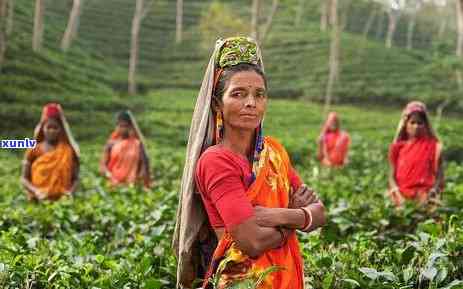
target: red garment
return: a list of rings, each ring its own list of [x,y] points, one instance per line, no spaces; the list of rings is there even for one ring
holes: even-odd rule
[[[390,162],[393,166],[395,168],[394,177],[401,194],[406,198],[413,199],[421,192],[428,192],[434,185],[436,180],[438,167],[438,158],[436,154],[437,145],[438,143],[436,139],[431,137],[423,137],[415,140],[407,141],[397,141],[390,146],[389,157]]]
[[[329,130],[333,124],[333,123],[337,122],[339,126],[339,120],[336,112],[330,112],[323,126],[321,133],[319,137],[319,154],[318,158],[323,165],[336,167],[340,167],[344,166],[347,162],[350,142],[350,137],[348,133],[344,131],[342,131],[338,128],[334,131]]]
[[[197,187],[200,193],[212,227],[217,228],[226,227],[227,229],[241,223],[253,215],[254,211],[250,201],[246,196],[246,192],[251,184],[252,180],[252,169],[248,160],[242,156],[220,145],[209,147],[201,156],[196,167],[195,175]],[[294,191],[298,189],[303,182],[292,167],[289,174],[290,185]]]

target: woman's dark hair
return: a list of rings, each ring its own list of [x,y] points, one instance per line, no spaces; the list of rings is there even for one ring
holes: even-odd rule
[[[247,63],[242,63],[237,65],[225,68],[219,77],[214,92],[214,97],[220,101],[222,101],[223,96],[228,86],[229,80],[237,73],[242,72],[253,71],[259,75],[263,78],[265,87],[267,87],[267,80],[265,75],[261,68],[256,65],[251,64]]]
[[[122,111],[118,113],[117,118],[117,122],[124,121],[130,124],[132,124],[130,115],[129,115],[128,111]]]
[[[417,111],[410,113],[408,116],[407,121],[413,116],[411,115],[416,115],[425,122],[426,126],[429,127],[429,121],[426,113],[421,111]]]

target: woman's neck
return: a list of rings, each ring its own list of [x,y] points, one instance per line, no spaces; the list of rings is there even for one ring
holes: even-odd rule
[[[251,155],[255,140],[255,130],[251,130],[233,129],[229,128],[225,130],[224,136],[222,142],[223,146],[247,158],[249,158]]]

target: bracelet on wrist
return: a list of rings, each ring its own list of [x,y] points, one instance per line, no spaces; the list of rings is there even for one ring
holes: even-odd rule
[[[299,208],[303,211],[305,218],[304,225],[301,230],[303,231],[307,231],[312,225],[313,219],[311,210],[308,208]]]

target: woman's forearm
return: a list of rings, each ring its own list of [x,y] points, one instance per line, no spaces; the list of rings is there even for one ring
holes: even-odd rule
[[[28,180],[24,177],[21,177],[21,182],[24,188],[28,191],[33,194],[36,194],[36,192],[38,189]]]
[[[396,182],[395,179],[394,174],[395,176],[395,171],[393,167],[391,167],[389,172],[389,176],[388,181],[389,179],[389,185],[390,189],[394,189],[398,187]]]
[[[286,209],[282,213],[282,218],[283,222],[282,226],[292,229],[302,229],[309,224],[311,225],[304,229],[308,232],[312,231],[324,225],[326,221],[325,212],[325,207],[319,200],[318,202],[311,204],[307,206],[302,209]],[[305,209],[309,213],[304,213],[303,209]]]

